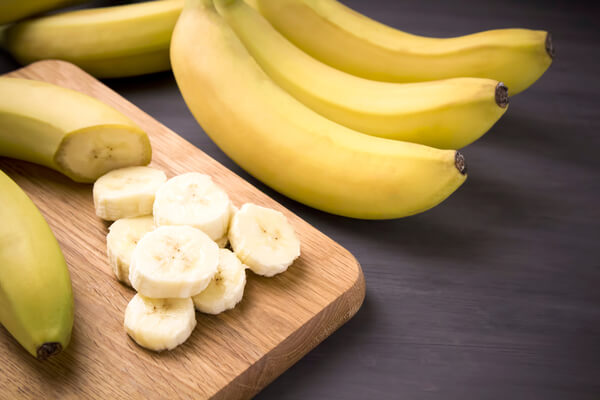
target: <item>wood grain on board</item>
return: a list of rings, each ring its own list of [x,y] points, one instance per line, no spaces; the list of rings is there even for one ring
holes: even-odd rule
[[[44,362],[35,361],[5,330],[0,327],[0,396],[6,398],[226,398],[248,398],[255,394],[328,336],[358,311],[364,297],[365,287],[362,271],[355,258],[339,245],[101,83],[73,65],[58,61],[42,61],[11,73],[6,76],[40,80],[77,90],[97,98],[123,112],[149,133],[153,149],[152,165],[165,171],[168,177],[191,171],[207,173],[226,190],[236,205],[252,202],[281,210],[290,219],[302,242],[302,255],[284,274],[271,278],[262,278],[248,272],[248,282],[242,302],[234,309],[217,316],[197,315],[198,325],[187,342],[170,352],[154,353],[137,346],[123,330],[123,313],[134,292],[116,281],[107,262],[105,238],[109,224],[95,217],[90,184],[76,184],[55,171],[22,161],[0,158],[0,167],[24,189],[40,209],[60,243],[70,269],[75,301],[75,320],[71,344],[63,353]]]

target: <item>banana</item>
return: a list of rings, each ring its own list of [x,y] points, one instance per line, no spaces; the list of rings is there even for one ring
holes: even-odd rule
[[[169,46],[172,32],[183,5],[183,0],[161,0],[93,9],[77,10],[26,21],[17,24],[5,31],[4,46],[20,63],[25,64],[44,59],[59,59],[72,62],[96,77],[105,78],[125,77],[153,73],[170,69],[169,56]]]
[[[81,0],[2,0],[0,3],[0,25],[13,22],[39,13],[81,2]]]
[[[265,72],[280,86],[306,105],[329,119],[361,132],[377,136],[423,144],[439,148],[461,148],[471,143],[485,133],[504,113],[508,104],[507,87],[495,80],[472,78],[458,78],[438,81],[406,84],[380,82],[360,78],[335,69],[314,59],[293,45],[276,30],[255,10],[240,0],[215,0],[218,11],[227,21]]]
[[[245,203],[233,218],[229,233],[229,237],[232,248],[238,258],[256,274],[270,277],[285,271],[300,254],[300,242],[292,226],[281,212],[249,203]]]
[[[189,226],[162,226],[144,235],[138,243],[133,252],[131,257],[129,277],[132,287],[142,295],[153,298],[183,298],[190,297],[199,293],[207,287],[217,270],[219,253],[219,246],[201,231]]]
[[[114,221],[123,218],[128,218],[152,214],[156,191],[167,179],[164,172],[153,168],[142,166],[115,169],[100,177],[93,185],[93,200],[97,216],[108,221]]]
[[[211,314],[218,314],[227,310],[234,308],[242,299],[246,281],[245,267],[234,253],[226,249],[219,249],[219,262],[216,273],[207,288],[197,295],[192,297],[193,302],[196,309],[201,312]]]
[[[60,352],[67,347],[70,339],[73,322],[73,300],[71,283],[68,269],[59,245],[50,228],[37,208],[25,193],[4,172],[0,171],[0,260],[0,322],[21,345],[31,354],[39,359],[45,359]]]
[[[188,107],[207,133],[224,152],[249,173],[276,190],[300,202],[331,213],[357,218],[378,219],[402,217],[424,211],[440,203],[460,186],[466,179],[465,157],[455,151],[435,149],[427,146],[369,136],[339,125],[312,111],[275,84],[258,65],[214,7],[211,0],[188,0],[175,28],[171,46],[171,61],[176,80]]]
[[[92,182],[110,170],[128,166],[149,164],[151,158],[151,146],[147,134],[127,117],[111,107],[93,98],[78,92],[43,82],[24,79],[0,77],[0,156],[15,158],[43,165],[55,169],[77,182]]]
[[[367,79],[394,82],[417,82],[459,77],[475,77],[492,79],[504,82],[514,95],[523,91],[537,80],[551,64],[554,52],[551,36],[545,31],[522,29],[498,29],[457,37],[444,39],[419,36],[403,32],[384,25],[354,11],[335,0],[254,0],[256,6],[272,25],[297,46],[312,56],[333,67]]]
[[[226,192],[213,182],[211,177],[204,174],[192,172],[177,176],[169,180],[159,188],[156,194],[153,212],[156,226],[171,225],[189,225],[201,230],[214,240],[220,240],[227,235],[227,229],[229,224],[231,203]]]
[[[159,299],[147,298],[138,293],[131,300],[125,310],[124,327],[129,336],[138,344],[143,347],[154,351],[171,350],[184,342],[188,339],[196,325],[194,306],[191,298]]]
[[[140,239],[147,233],[155,229],[152,215],[140,217],[120,219],[111,224],[107,238],[107,253],[110,264],[118,280],[131,287],[129,279],[129,274],[131,258],[132,253]]]

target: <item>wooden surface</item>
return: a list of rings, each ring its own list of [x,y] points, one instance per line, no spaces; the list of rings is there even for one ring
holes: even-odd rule
[[[4,329],[0,329],[0,393],[3,398],[120,398],[246,398],[256,393],[355,314],[362,303],[365,288],[362,272],[356,260],[350,253],[194,146],[73,65],[56,61],[43,61],[7,75],[45,81],[80,91],[97,98],[123,112],[149,133],[153,149],[152,166],[165,170],[168,177],[191,171],[207,173],[226,190],[236,205],[251,202],[279,209],[287,214],[302,241],[302,255],[285,273],[272,278],[261,278],[249,273],[244,299],[235,309],[215,317],[197,313],[197,326],[189,339],[174,351],[157,354],[138,347],[126,334],[122,326],[124,309],[135,292],[117,282],[107,262],[105,239],[108,225],[94,215],[91,185],[76,184],[56,172],[32,164],[0,158],[0,167],[26,191],[42,212],[58,239],[69,266],[75,298],[75,322],[71,344],[64,353],[45,362],[39,362],[26,353]]]

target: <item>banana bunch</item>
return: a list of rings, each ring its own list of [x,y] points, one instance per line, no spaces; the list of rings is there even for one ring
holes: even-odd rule
[[[465,76],[487,78],[504,82],[514,95],[523,91],[538,79],[550,65],[554,56],[554,49],[551,36],[548,32],[523,29],[502,29],[486,31],[464,36],[444,39],[417,36],[388,27],[354,11],[335,0],[248,0],[268,19],[271,24],[294,44],[312,56],[333,67],[364,78],[389,82],[416,82]]]
[[[35,205],[13,180],[0,170],[0,218],[3,222],[0,226],[0,322],[27,351],[38,359],[42,360],[59,353],[66,348],[70,340],[73,323],[73,298],[70,278],[66,263],[58,243],[46,221]]]
[[[92,182],[110,170],[127,166],[148,164],[151,159],[151,147],[148,135],[128,118],[113,108],[93,98],[76,91],[39,81],[15,78],[0,77],[0,156],[19,159],[43,165],[55,169],[77,182]]]
[[[127,333],[141,346],[156,351],[171,350],[187,340],[196,325],[195,309],[206,314],[218,314],[235,307],[242,299],[246,283],[246,268],[257,274],[268,277],[284,272],[300,254],[300,242],[293,228],[281,212],[248,203],[237,209],[222,188],[215,184],[209,176],[198,173],[186,173],[167,180],[164,172],[148,167],[133,167],[111,171],[96,181],[93,188],[93,196],[97,215],[106,220],[116,221],[110,226],[107,238],[107,250],[109,262],[117,279],[137,291],[125,310],[124,326]],[[232,249],[224,248],[229,241]]]
[[[25,64],[44,59],[59,59],[72,62],[96,77],[105,78],[123,77],[153,73],[170,69],[169,56],[169,45],[172,32],[183,5],[183,0],[160,0],[101,8],[70,11],[20,22],[8,28],[4,33],[3,45],[20,63]]]

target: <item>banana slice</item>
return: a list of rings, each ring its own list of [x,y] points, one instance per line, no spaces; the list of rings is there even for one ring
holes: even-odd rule
[[[199,229],[206,233],[211,239],[216,240],[226,236],[230,214],[230,201],[226,192],[213,182],[210,176],[199,173],[187,173],[170,179],[157,191],[153,212],[156,226],[171,225],[189,225]]]
[[[153,216],[144,216],[142,217],[120,219],[113,223],[109,228],[109,232],[107,236],[107,251],[110,264],[118,280],[131,287],[129,279],[129,269],[132,253],[140,239],[147,233],[154,229]]]
[[[93,185],[93,198],[97,216],[105,220],[114,221],[120,219],[148,215],[152,214],[153,205],[156,192],[160,186],[166,182],[166,176],[164,172],[153,168],[141,166],[116,169],[102,176]]]
[[[192,297],[193,303],[198,311],[210,314],[218,314],[224,311],[234,308],[237,303],[241,301],[246,283],[245,267],[234,253],[226,249],[220,249],[219,254],[219,263],[216,273],[207,288],[197,295]]]
[[[217,270],[219,251],[217,244],[201,231],[189,226],[165,226],[159,227],[143,236],[132,253],[129,276],[132,287],[142,295],[153,298],[183,298],[190,297],[199,293],[207,287]]]
[[[171,350],[184,342],[190,335],[196,325],[194,306],[191,298],[181,299],[153,299],[136,294],[129,303],[125,311],[124,326],[126,331],[136,343],[145,348],[156,351]]]
[[[233,250],[242,262],[247,265],[254,273],[269,277],[285,271],[300,254],[300,242],[292,226],[281,212],[246,202],[234,216],[229,231],[229,239]]]

